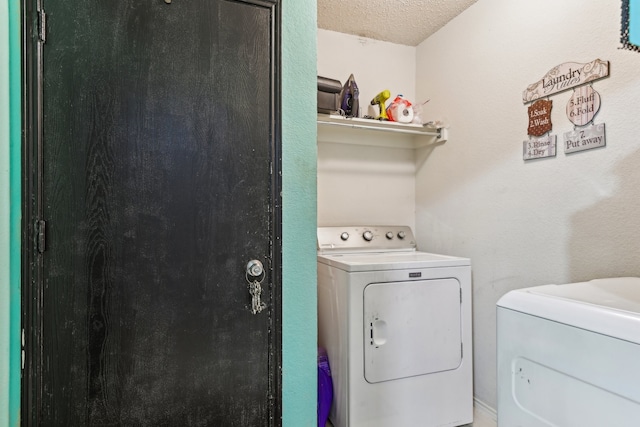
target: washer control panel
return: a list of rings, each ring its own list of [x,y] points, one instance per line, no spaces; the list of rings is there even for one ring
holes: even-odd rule
[[[416,250],[416,245],[414,236],[410,227],[406,226],[346,226],[342,227],[319,227],[317,234],[319,251],[344,251],[348,252],[369,251]]]

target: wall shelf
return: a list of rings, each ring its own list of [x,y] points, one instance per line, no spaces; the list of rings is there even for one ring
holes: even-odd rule
[[[430,123],[424,125],[416,124],[408,124],[359,118],[346,118],[340,115],[326,114],[318,114],[317,119],[319,141],[325,141],[359,145],[367,145],[403,148],[418,148],[436,142],[446,142],[447,130],[436,126]],[[380,133],[387,133],[386,137]]]

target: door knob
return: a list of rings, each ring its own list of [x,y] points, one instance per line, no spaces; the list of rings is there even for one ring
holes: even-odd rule
[[[247,275],[255,277],[257,277],[263,274],[264,270],[263,264],[258,260],[252,260],[247,263],[246,271]]]
[[[246,267],[246,278],[249,285],[249,292],[251,296],[251,311],[254,315],[261,312],[267,307],[266,303],[262,302],[261,297],[262,289],[261,284],[265,277],[265,273],[263,265],[260,260],[250,260]]]

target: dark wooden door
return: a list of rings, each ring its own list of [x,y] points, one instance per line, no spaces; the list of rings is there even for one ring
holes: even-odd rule
[[[279,322],[280,220],[279,208],[278,13],[276,1],[192,0],[155,0],[61,1],[45,0],[25,6],[30,17],[43,8],[47,25],[39,24],[25,72],[34,120],[27,129],[35,148],[26,150],[32,174],[28,174],[30,228],[25,239],[31,250],[25,301],[25,322],[27,329],[24,423],[33,426],[270,426],[279,424],[280,326]],[[254,315],[246,266],[254,258],[264,263],[261,299],[267,307]]]

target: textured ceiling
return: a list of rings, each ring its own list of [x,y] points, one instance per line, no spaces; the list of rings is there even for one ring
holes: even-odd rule
[[[410,46],[416,46],[474,3],[477,0],[317,0],[318,10],[318,28]]]

